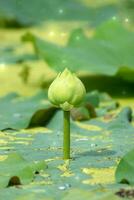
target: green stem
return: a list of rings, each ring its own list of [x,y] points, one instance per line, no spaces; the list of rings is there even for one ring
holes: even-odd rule
[[[64,111],[64,129],[63,144],[63,159],[70,159],[70,111]]]

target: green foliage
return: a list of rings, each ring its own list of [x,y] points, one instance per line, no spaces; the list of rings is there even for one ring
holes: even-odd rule
[[[26,162],[29,168],[28,160],[32,164],[35,160],[39,162],[43,160],[45,161],[48,168],[36,175],[34,181],[30,183],[30,182],[24,181],[24,184],[31,183],[25,186],[20,192],[16,192],[19,196],[23,195],[30,198],[28,194],[34,191],[34,194],[32,198],[36,197],[36,192],[40,191],[41,198],[43,194],[47,198],[60,199],[65,198],[70,198],[70,195],[75,196],[78,191],[83,191],[83,197],[86,195],[94,199],[98,199],[100,194],[102,199],[108,198],[118,199],[118,196],[114,195],[118,188],[127,186],[122,186],[114,184],[114,174],[118,159],[124,155],[131,149],[133,148],[134,143],[132,139],[134,131],[134,127],[130,124],[131,114],[131,110],[128,108],[124,108],[121,112],[115,114],[108,119],[104,117],[100,119],[99,118],[84,122],[79,122],[71,121],[71,154],[73,159],[68,162],[62,160],[62,137],[63,139],[62,130],[62,112],[58,111],[47,125],[48,129],[43,128],[41,129],[35,129],[21,130],[18,132],[12,132],[8,131],[1,133],[1,138],[2,138],[0,151],[1,157],[5,156],[5,152],[8,148],[12,152],[14,149],[26,158]],[[17,157],[18,162],[11,158],[12,164],[17,171],[16,165],[25,166]],[[7,172],[2,171],[3,176],[2,181],[7,184],[7,180],[5,177]],[[6,164],[7,160],[1,162],[0,166],[4,169],[2,163],[5,163],[4,166],[11,166],[11,163],[8,165]],[[27,179],[30,181],[31,173],[27,169],[26,177],[30,177]],[[9,189],[6,189],[6,194],[0,193],[0,196],[8,196]],[[15,196],[16,191],[15,187],[12,191],[13,198],[19,198]],[[100,188],[98,184],[102,184],[103,190],[99,192]],[[95,191],[90,191],[95,188]],[[18,175],[16,171],[15,175]],[[74,188],[76,188],[76,193],[74,189]],[[108,191],[105,193],[102,191]]]
[[[116,181],[120,183],[123,183],[130,184],[134,185],[134,150],[132,150],[126,154],[121,160],[117,168],[116,173]]]
[[[24,0],[18,1],[20,0],[9,0],[5,1],[4,0],[0,1],[0,8],[1,16],[0,14],[1,19],[0,24],[4,26],[15,27],[20,27],[25,25],[32,25],[41,22],[45,20],[56,20],[60,21],[67,20],[89,20],[89,18],[94,25],[95,25],[111,17],[117,13],[117,9],[115,5],[113,4],[108,4],[97,8],[87,7],[82,1],[74,0],[66,0],[68,1],[57,0],[53,1],[53,0],[48,1],[46,0],[37,0],[39,1],[33,0],[32,3],[32,10],[31,7],[31,2]]]
[[[15,129],[27,128],[28,127],[32,125],[33,126],[37,125],[35,124],[41,125],[45,123],[54,112],[55,108],[52,107],[48,101],[45,101],[45,99],[47,95],[45,92],[41,92],[36,95],[32,97],[24,98],[21,97],[14,93],[12,93],[0,98],[0,109],[1,111],[0,116],[1,114],[0,128],[1,130],[10,128]],[[5,111],[6,109],[6,113]]]
[[[133,23],[134,23],[134,1],[132,0],[120,0],[119,3],[120,9],[123,11],[120,13],[122,18],[126,17],[127,19]]]
[[[0,200],[57,200],[61,199],[66,200],[70,199],[115,200],[123,199],[125,200],[132,199],[134,194],[133,185],[133,171],[134,123],[134,116],[133,111],[134,106],[133,97],[134,79],[133,42],[134,44],[133,21],[133,4],[132,0],[125,1],[107,0],[102,1],[98,0],[53,0],[48,1],[44,0],[34,1],[18,0],[0,0],[0,7],[1,44],[0,53],[0,159]],[[77,73],[87,89],[87,94],[81,107],[77,108],[71,110],[71,159],[66,161],[62,159],[63,145],[63,114],[59,109],[54,107],[48,102],[47,95],[47,91],[42,88],[47,88],[55,77],[58,71],[62,71],[66,67]],[[108,94],[116,95],[116,99],[111,98]],[[22,35],[25,42],[25,44],[20,40]]]
[[[10,183],[12,187],[16,183],[15,179],[13,182],[13,177],[18,177],[20,180],[20,184],[17,183],[17,185],[23,184],[27,184],[31,182],[35,175],[36,170],[37,171],[44,170],[46,167],[46,165],[44,161],[36,162],[30,162],[27,160],[26,160],[20,155],[16,153],[12,154],[9,154],[8,158],[4,161],[0,163],[0,172],[1,170],[0,179],[0,188],[11,186],[9,185]]]
[[[20,96],[15,93],[12,93],[0,98],[1,122],[0,120],[0,130],[11,129],[19,129],[37,126],[45,126],[51,119],[55,113],[57,109],[57,108],[52,106],[49,102],[47,98],[47,93],[44,91],[40,92],[34,96],[30,97],[25,97],[25,98]],[[99,93],[98,91],[94,91],[86,94],[85,100],[83,104],[79,109],[75,108],[75,109],[71,111],[72,118],[75,120],[88,120],[88,119],[93,117],[102,116],[108,112],[108,111],[116,109],[116,102],[111,99],[107,94]],[[102,106],[98,107],[101,102]],[[7,109],[6,113],[5,109]]]
[[[10,44],[3,46],[5,45],[1,45],[0,52],[0,64],[4,64],[2,63],[6,64],[21,63],[25,61],[31,60],[35,60],[37,59],[35,55],[28,53],[23,53],[25,54],[19,53],[16,51],[22,47],[22,46],[16,42],[14,43],[16,44],[12,44],[8,45]]]
[[[79,29],[74,31],[70,37],[67,47],[63,47],[44,41],[30,33],[23,36],[23,41],[31,41],[35,49],[38,56],[44,59],[50,66],[59,71],[61,71],[67,67],[74,71],[83,70],[89,73],[94,74],[112,76],[118,75],[124,79],[130,81],[134,81],[133,76],[134,78],[134,69],[133,54],[134,48],[132,44],[134,43],[134,33],[124,28],[119,22],[110,21],[97,28],[94,36],[90,39],[83,35],[83,32]]]
[[[85,191],[87,190],[82,190],[75,189],[71,190],[70,190],[67,195],[62,199],[65,200],[70,200],[72,198],[76,200],[86,199],[99,200],[109,200],[107,199],[114,200],[120,200],[120,198],[116,196],[116,195],[109,192],[97,191],[95,190],[94,192],[94,190],[90,192]],[[96,193],[97,193],[97,195],[93,195]]]

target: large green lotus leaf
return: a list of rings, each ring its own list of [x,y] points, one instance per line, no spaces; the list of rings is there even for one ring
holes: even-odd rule
[[[12,93],[0,98],[0,111],[1,109],[0,118],[1,118],[0,123],[0,128],[1,130],[10,128],[15,129],[28,128],[26,127],[32,126],[41,125],[51,117],[54,112],[55,108],[53,108],[47,100],[47,93],[45,92],[41,92],[36,95],[32,97],[27,97],[23,98],[14,93]]]
[[[25,199],[36,199],[37,195],[41,199],[44,194],[44,199],[46,198],[61,199],[70,197],[70,195],[77,197],[79,193],[72,192],[76,187],[76,191],[83,191],[85,195],[90,195],[94,199],[115,199],[119,197],[114,194],[120,190],[120,188],[124,188],[126,194],[129,189],[130,193],[133,188],[129,188],[125,185],[115,184],[115,172],[118,162],[127,152],[133,148],[134,142],[134,128],[130,121],[132,120],[132,112],[130,108],[126,107],[126,108],[112,112],[108,118],[104,117],[95,119],[85,122],[77,122],[71,121],[71,154],[73,159],[66,161],[62,160],[62,141],[63,135],[62,130],[63,114],[60,110],[54,115],[52,120],[48,124],[49,129],[43,128],[38,128],[15,131],[6,131],[0,133],[0,158],[1,162],[11,152],[17,151],[28,161],[32,164],[35,160],[39,162],[43,160],[45,161],[48,167],[45,171],[37,171],[33,181],[27,186],[23,186],[19,189],[13,187],[0,190],[0,199],[12,200],[25,197]],[[12,196],[9,195],[11,192]],[[92,189],[96,190],[91,191]]]
[[[71,190],[70,190],[67,195],[62,199],[64,200],[68,200],[73,199],[78,200],[85,199],[100,200],[109,200],[107,199],[114,200],[118,200],[122,199],[120,198],[111,192],[112,193],[105,191],[105,192],[97,190],[94,190],[90,192],[85,190],[75,189]]]
[[[74,71],[83,70],[87,72],[92,74],[96,74],[112,76],[119,74],[121,77],[130,81],[134,81],[133,77],[134,71],[133,53],[134,49],[133,42],[134,44],[134,33],[130,31],[125,28],[117,21],[108,21],[96,29],[95,35],[91,38],[84,37],[82,30],[75,30],[70,37],[69,41],[67,46],[63,47],[44,41],[30,33],[23,36],[23,41],[31,41],[35,48],[36,52],[39,56],[39,57],[43,58],[47,61],[50,66],[59,71],[60,71],[67,67]]]
[[[85,122],[71,122],[71,130],[74,135],[76,134],[76,141],[72,139],[72,144],[76,150],[77,153],[77,144],[78,146],[79,152],[81,148],[82,151],[87,150],[87,154],[88,154],[88,150],[92,145],[96,150],[99,146],[103,147],[105,152],[105,147],[110,145],[111,144],[113,146],[109,147],[112,150],[113,154],[116,152],[121,155],[133,147],[134,140],[133,139],[133,127],[130,122],[131,114],[132,116],[131,109],[126,107],[121,111],[117,114],[108,119],[101,120],[95,119]],[[63,119],[62,112],[58,111],[56,114],[47,126],[50,129],[57,130],[58,132],[55,136],[55,137],[59,137],[58,141],[56,138],[50,138],[51,142],[55,143],[56,147],[60,146],[60,132],[62,135],[62,125]],[[45,147],[49,147],[49,143],[45,142],[45,138],[44,140],[44,144],[48,145]],[[95,143],[93,141],[91,137],[96,138]],[[37,138],[36,143],[36,145],[39,141]],[[57,126],[58,122],[62,122],[61,123]],[[81,138],[81,137],[84,137],[83,142]],[[129,145],[129,149],[127,149],[128,144]],[[75,137],[75,136],[72,135],[72,137]],[[43,137],[47,137],[46,135]],[[80,141],[79,139],[80,136]],[[43,144],[43,139],[42,142]],[[58,142],[53,142],[56,141]]]
[[[117,190],[114,190],[106,188],[104,189],[103,187],[103,190],[99,188],[88,189],[88,190],[78,188],[70,189],[67,192],[66,190],[60,191],[60,190],[55,188],[49,189],[45,186],[46,187],[37,186],[39,187],[34,187],[33,191],[32,188],[25,188],[19,190],[16,188],[10,188],[7,190],[2,189],[0,195],[1,199],[12,200],[38,200],[36,199],[45,200],[56,200],[60,199],[67,200],[74,199],[78,200],[91,198],[94,200],[108,200],[106,199],[115,200],[121,200],[121,198],[120,198],[113,193]],[[124,200],[127,200],[127,198],[124,198]]]
[[[103,198],[109,196],[113,198],[117,196],[114,196],[115,192],[120,190],[120,188],[126,188],[126,185],[120,185],[115,183],[115,170],[119,159],[125,155],[129,150],[133,148],[134,142],[134,128],[130,121],[132,118],[132,114],[131,109],[127,107],[116,113],[112,117],[107,119],[103,117],[84,122],[77,122],[71,121],[71,155],[73,159],[66,161],[62,160],[62,141],[63,135],[62,131],[63,113],[59,111],[54,115],[53,119],[48,124],[49,129],[43,128],[38,128],[23,130],[16,132],[15,131],[11,133],[8,131],[0,133],[0,160],[4,159],[8,151],[17,151],[28,160],[31,162],[45,160],[48,167],[44,172],[41,171],[29,185],[21,190],[22,191],[17,193],[23,195],[23,191],[26,194],[31,192],[38,193],[38,191],[49,197],[58,199],[67,198],[69,194],[68,192],[75,188],[79,190],[85,190],[90,193],[89,190],[93,189],[101,188],[103,193],[108,187],[111,193],[112,194],[102,194]],[[0,193],[4,198],[10,189],[6,189],[5,194],[3,194],[3,189]],[[96,192],[93,197],[97,199],[99,194]],[[12,193],[16,195],[16,189],[12,189]]]
[[[134,185],[134,149],[132,150],[125,155],[121,160],[117,168],[116,173],[116,178],[117,182],[128,183]]]
[[[130,110],[127,108],[121,111],[121,112],[108,122],[108,121],[94,119],[89,122],[71,122],[71,154],[74,159],[69,162],[64,162],[62,159],[62,139],[63,135],[62,130],[62,113],[57,112],[57,116],[54,116],[55,120],[51,121],[48,127],[50,129],[54,127],[55,130],[53,132],[45,131],[38,131],[38,134],[33,135],[29,129],[29,134],[25,133],[18,134],[15,136],[23,142],[18,143],[14,137],[14,141],[9,141],[9,145],[12,146],[30,159],[36,160],[44,159],[50,161],[47,170],[55,184],[60,184],[60,181],[64,185],[66,182],[74,186],[79,185],[84,185],[81,183],[89,177],[89,183],[109,183],[114,182],[114,175],[115,167],[117,164],[117,160],[121,157],[133,147],[134,143],[133,136],[134,127],[130,124],[129,119],[131,115]],[[89,173],[82,173],[82,168],[89,168]],[[93,180],[91,179],[92,173],[95,174]],[[60,165],[61,172],[56,168]],[[66,175],[66,173],[71,175],[66,177]],[[60,177],[64,173],[65,177]],[[29,136],[32,139],[28,140]],[[7,144],[5,144],[6,149]],[[104,178],[102,175],[103,172]]]
[[[127,100],[128,98],[129,97],[133,97],[133,94],[134,82],[130,82],[125,80],[118,76],[114,76],[96,75],[87,75],[89,74],[81,76],[80,77],[85,86],[87,90],[87,91],[96,90],[96,88],[100,91],[104,91],[111,95],[113,96],[111,97],[122,98],[124,99],[124,96]],[[127,72],[125,75],[125,79],[127,76]],[[128,75],[129,79],[131,75]],[[127,70],[128,74],[130,74],[129,71],[128,72]]]
[[[0,124],[0,130],[13,128],[11,129],[19,129],[38,126],[44,126],[52,117],[57,109],[57,108],[52,106],[49,102],[48,100],[46,91],[42,91],[31,97],[23,97],[23,98],[14,93],[12,93],[0,98],[1,119]],[[116,103],[108,94],[104,93],[100,93],[97,91],[93,91],[89,93],[88,92],[83,103],[79,109],[75,108],[71,111],[71,115],[74,120],[87,120],[90,118],[99,116],[103,116],[109,112],[109,111],[114,110],[117,108]]]
[[[54,198],[51,198],[46,196],[46,192],[44,188],[44,191],[43,188],[40,187],[39,189],[39,187],[34,189],[35,190],[23,189],[21,187],[21,189],[10,187],[10,188],[1,190],[0,193],[0,199],[3,200],[38,200],[36,199],[43,200],[54,200]]]
[[[92,24],[96,25],[106,19],[111,17],[117,13],[117,9],[115,5],[111,3],[106,4],[96,8],[92,7],[90,7],[90,3],[86,6],[83,1],[73,0],[61,1],[63,0],[54,0],[56,1],[50,0],[51,1],[43,0],[37,0],[39,1],[33,0],[32,3],[32,10],[31,7],[31,3],[25,0],[20,0],[22,1],[16,0],[9,0],[5,1],[3,0],[1,1],[0,2],[0,9],[1,25],[5,25],[12,26],[12,22],[17,27],[21,25],[28,25],[35,24],[41,22],[45,20],[56,20],[60,21],[67,20],[91,20]]]
[[[20,179],[20,183],[23,184],[27,184],[31,182],[34,177],[34,173],[37,171],[44,170],[46,167],[46,165],[44,161],[36,162],[30,162],[27,160],[26,160],[20,155],[16,153],[12,154],[9,154],[9,155],[6,160],[2,161],[1,160],[0,167],[0,188],[8,186],[10,181],[12,177],[16,176]],[[11,183],[14,185],[14,182]]]

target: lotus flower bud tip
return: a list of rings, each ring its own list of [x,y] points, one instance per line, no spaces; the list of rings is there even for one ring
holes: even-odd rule
[[[59,73],[55,79],[51,84],[48,90],[48,97],[51,103],[58,107],[61,107],[63,110],[68,111],[75,107],[79,106],[83,100],[85,96],[86,92],[85,88],[83,84],[79,78],[73,73],[72,73],[67,69],[66,69],[61,73]]]

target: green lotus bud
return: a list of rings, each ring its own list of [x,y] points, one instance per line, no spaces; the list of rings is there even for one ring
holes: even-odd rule
[[[48,97],[52,104],[53,104],[58,107],[61,107],[63,110],[68,111],[75,107],[79,106],[83,100],[84,97],[86,93],[85,87],[84,86],[80,79],[78,79],[74,73],[72,73],[67,69],[66,69],[61,73],[59,73],[55,80],[52,83],[49,88],[48,93]]]

